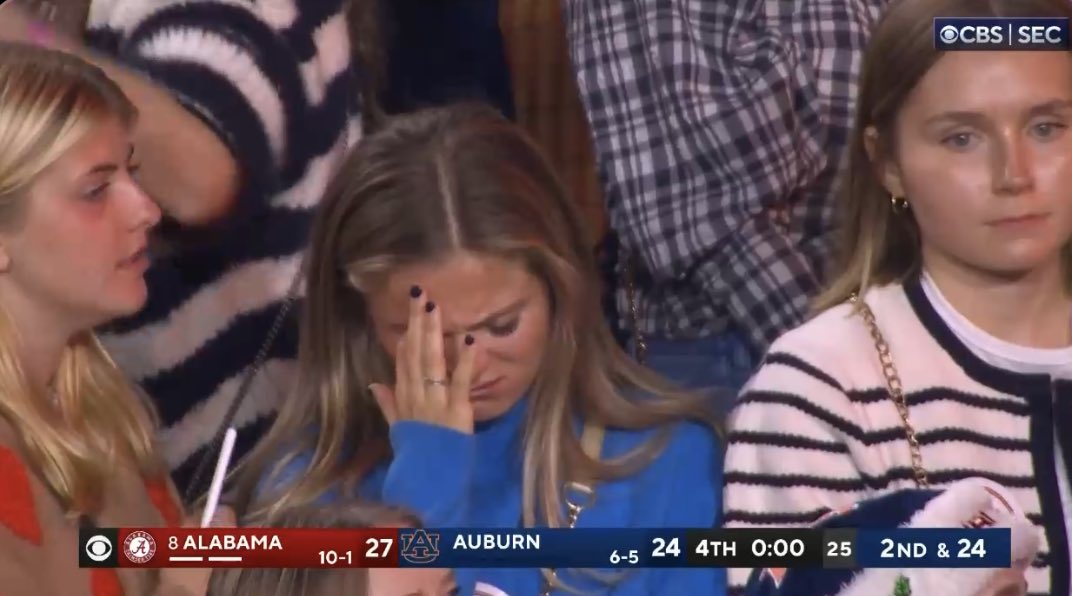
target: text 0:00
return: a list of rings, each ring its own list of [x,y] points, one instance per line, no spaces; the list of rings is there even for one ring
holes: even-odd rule
[[[800,539],[777,539],[772,542],[762,539],[752,540],[751,549],[753,556],[758,557],[766,557],[770,556],[781,558],[789,556],[794,557],[800,557],[804,555],[806,548],[804,541]]]

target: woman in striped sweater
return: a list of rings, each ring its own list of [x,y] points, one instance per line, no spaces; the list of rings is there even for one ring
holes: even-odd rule
[[[1072,456],[1072,299],[1068,256],[1072,225],[1072,59],[1068,52],[942,52],[934,50],[934,16],[1072,17],[1072,8],[1066,0],[902,0],[893,4],[875,31],[864,62],[844,198],[844,263],[820,302],[821,314],[774,343],[757,375],[746,386],[733,415],[725,476],[726,523],[728,527],[805,525],[857,501],[911,487],[941,487],[972,476],[984,477],[1007,487],[1042,535],[1038,555],[1025,572],[1030,594],[1069,594],[1069,466]],[[731,570],[731,587],[738,592],[748,576],[747,570]]]

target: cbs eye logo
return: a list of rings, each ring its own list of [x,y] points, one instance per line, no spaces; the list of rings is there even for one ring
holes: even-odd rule
[[[113,551],[113,546],[111,542],[106,536],[100,535],[93,535],[86,543],[85,548],[85,552],[88,558],[96,562],[104,562],[110,557]]]
[[[942,41],[948,43],[953,43],[959,40],[959,30],[954,26],[948,25],[940,29],[939,36]]]

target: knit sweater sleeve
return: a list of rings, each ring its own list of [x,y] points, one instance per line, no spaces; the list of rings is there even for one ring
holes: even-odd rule
[[[90,45],[116,58],[124,65],[168,90],[178,102],[208,125],[231,150],[243,171],[244,195],[266,200],[290,185],[306,164],[317,132],[304,128],[323,111],[332,111],[343,118],[348,110],[346,95],[334,92],[347,84],[350,71],[350,44],[341,0],[314,0],[273,4],[211,0],[192,2],[133,0],[95,11],[91,16],[87,36]]]
[[[780,341],[775,343],[760,369],[744,390],[733,413],[725,466],[724,504],[726,528],[808,526],[826,513],[847,508],[867,494],[860,463],[849,449],[849,440],[861,438],[862,430],[854,418],[855,408],[839,381],[819,366],[823,350],[802,350],[791,341]],[[729,574],[730,594],[741,594],[750,574],[751,569],[730,569]]]

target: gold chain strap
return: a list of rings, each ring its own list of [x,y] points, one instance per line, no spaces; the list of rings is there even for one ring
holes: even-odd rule
[[[631,257],[625,261],[625,275],[627,298],[629,302],[630,312],[630,322],[632,329],[636,355],[636,360],[641,364],[645,363],[647,346],[639,325],[638,305],[635,278],[635,267],[633,258]]]
[[[595,492],[594,485],[575,482],[568,482],[565,487],[565,503],[567,510],[567,525],[568,529],[574,529],[582,511],[593,503],[595,498]],[[601,454],[605,430],[602,426],[594,424],[586,424],[582,432],[581,441],[584,453],[593,459],[599,459]],[[541,586],[541,596],[550,596],[556,587],[544,576]],[[548,575],[552,578],[557,578],[557,573],[555,569],[548,569]]]
[[[594,499],[594,490],[589,486],[578,483],[567,483],[567,490],[566,504],[567,510],[567,527],[574,530],[580,514]],[[546,577],[542,581],[541,596],[551,596],[555,587]],[[585,502],[581,503],[572,501],[569,496],[570,492],[577,494],[584,495]],[[557,578],[557,571],[554,569],[548,569],[549,575],[553,578]]]
[[[854,294],[849,299],[856,313],[861,315],[867,325],[877,351],[886,381],[889,395],[897,409],[902,421],[910,452],[915,483],[920,488],[925,488],[929,486],[928,475],[923,465],[920,444],[915,430],[909,419],[909,411],[901,380],[895,367],[890,349],[878,327],[874,313],[863,299]]]

